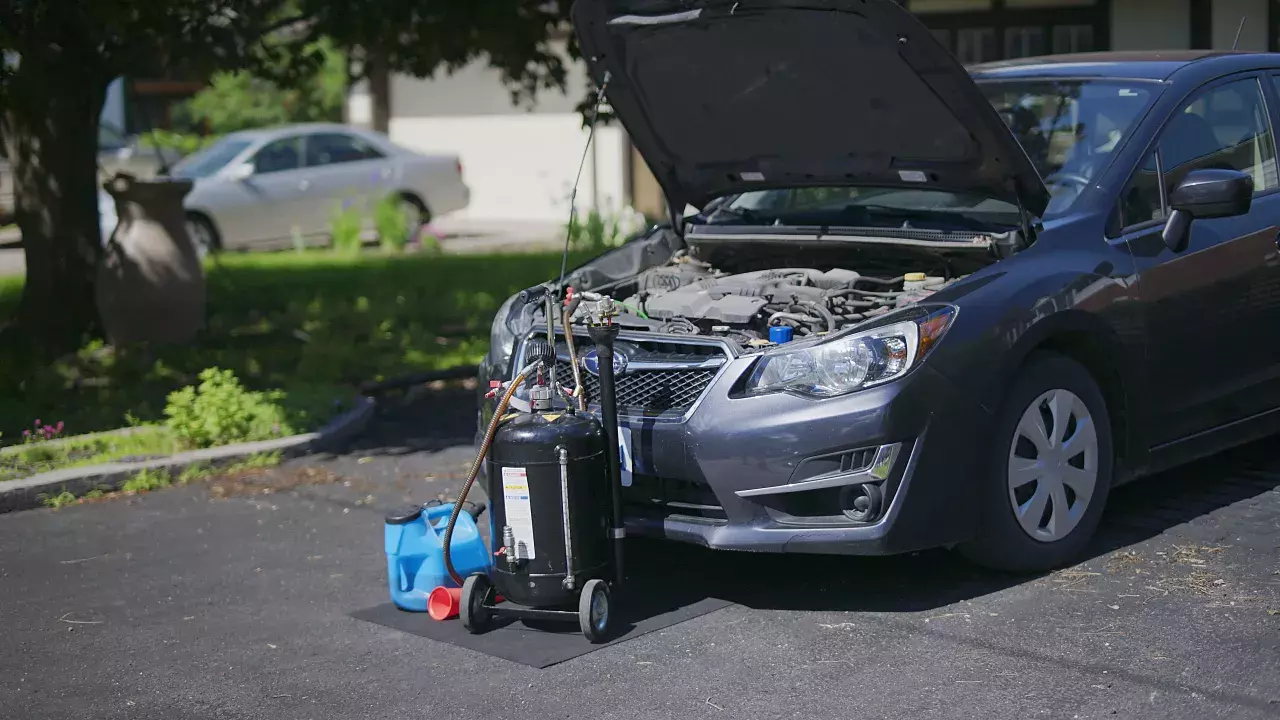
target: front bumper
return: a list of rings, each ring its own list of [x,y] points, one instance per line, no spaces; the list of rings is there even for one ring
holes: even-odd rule
[[[734,359],[684,423],[624,420],[634,475],[678,479],[708,487],[723,513],[684,512],[681,504],[649,507],[628,503],[628,532],[702,544],[714,548],[757,551],[853,554],[889,554],[954,544],[970,537],[976,528],[978,481],[989,450],[990,414],[953,382],[924,366],[897,382],[842,397],[820,400],[784,394],[732,398],[730,389],[752,364],[752,358]],[[883,475],[884,508],[872,522],[797,516],[778,503],[783,495],[794,497],[833,486],[850,486],[881,478],[867,476],[873,468]],[[872,461],[866,471],[854,468],[805,476],[813,462],[861,452]],[[883,459],[893,452],[886,469]]]
[[[965,389],[925,365],[898,381],[841,397],[817,400],[783,393],[743,397],[732,391],[755,360],[750,356],[731,359],[687,416],[678,420],[621,418],[621,437],[627,446],[624,455],[625,510],[628,533],[694,543],[713,548],[752,551],[879,555],[952,545],[971,537],[977,525],[978,483],[989,452],[991,416]],[[866,482],[874,482],[884,495],[882,509],[871,521],[857,522],[837,513],[794,511],[798,499],[824,497]]]

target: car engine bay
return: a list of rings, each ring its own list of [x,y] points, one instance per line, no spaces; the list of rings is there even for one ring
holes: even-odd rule
[[[625,329],[672,335],[720,336],[731,339],[743,346],[756,345],[768,339],[771,327],[788,326],[796,338],[837,331],[920,302],[994,260],[989,255],[970,252],[950,254],[899,247],[844,249],[765,246],[705,248],[694,246],[675,252],[668,261],[599,288],[578,287],[607,293],[617,300],[621,313],[615,321]],[[573,317],[574,324],[584,321],[581,311]]]

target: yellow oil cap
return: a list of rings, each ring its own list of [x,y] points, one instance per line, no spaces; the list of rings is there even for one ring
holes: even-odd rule
[[[921,282],[925,281],[927,277],[926,273],[920,272],[916,272],[912,273],[908,273],[904,276],[904,280],[910,282]]]

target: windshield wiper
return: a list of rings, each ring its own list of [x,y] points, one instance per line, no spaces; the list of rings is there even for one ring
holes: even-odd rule
[[[767,225],[774,223],[767,219],[756,211],[749,208],[744,208],[727,206],[723,206],[714,211],[712,218],[722,214],[733,216],[747,223],[757,225]]]
[[[902,218],[907,221],[916,219],[946,227],[936,228],[923,227],[914,229],[927,230],[945,230],[960,229],[984,232],[991,231],[994,223],[982,221],[957,211],[921,210],[914,210],[878,205],[849,205],[842,210],[842,214],[857,210],[866,210],[871,216]]]

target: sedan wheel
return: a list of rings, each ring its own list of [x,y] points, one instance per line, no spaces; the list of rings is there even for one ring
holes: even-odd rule
[[[1111,428],[1106,402],[1093,376],[1079,363],[1056,353],[1038,352],[1031,355],[1010,388],[995,421],[989,468],[977,489],[980,521],[974,537],[959,548],[973,562],[996,569],[1021,572],[1049,570],[1075,560],[1086,548],[1099,523],[1110,486],[1113,462]]]
[[[407,198],[401,198],[400,205],[400,211],[405,220],[406,225],[405,229],[407,242],[412,243],[419,240],[423,228],[429,221],[429,214],[414,201]]]
[[[198,257],[203,259],[217,249],[217,240],[213,230],[208,222],[198,217],[188,217],[186,221],[186,229]]]
[[[1042,394],[1024,412],[1017,426],[1009,454],[1008,471],[1009,497],[1020,526],[1031,538],[1043,542],[1052,542],[1063,539],[1077,527],[1087,508],[1097,483],[1098,465],[1098,440],[1092,416],[1082,400],[1069,390],[1055,389]]]

